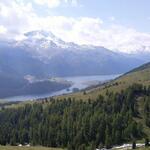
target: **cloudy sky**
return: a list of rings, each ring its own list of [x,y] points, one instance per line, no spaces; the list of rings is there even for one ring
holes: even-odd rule
[[[140,50],[150,51],[150,10],[149,8],[150,4],[150,0],[0,0],[0,38],[7,39],[15,39],[20,40],[24,38],[23,33],[34,30],[44,30],[53,32],[57,36],[68,42],[74,42],[78,44],[87,44],[94,45],[103,46],[112,50],[117,51],[121,51],[129,53],[134,52]]]

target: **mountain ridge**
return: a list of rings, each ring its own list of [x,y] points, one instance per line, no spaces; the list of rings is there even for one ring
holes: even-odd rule
[[[24,78],[29,75],[34,77],[38,79],[44,78],[55,77],[76,76],[91,75],[104,75],[117,74],[121,74],[129,70],[142,64],[146,61],[126,54],[112,52],[112,51],[103,47],[99,47],[86,45],[81,46],[74,43],[69,43],[65,42],[54,35],[50,32],[40,31],[32,31],[34,32],[25,33],[26,38],[20,41],[16,41],[12,40],[8,41],[0,41],[0,75],[6,76],[5,81],[6,84],[8,79],[12,85],[5,84],[9,87],[17,86],[16,84],[20,85],[20,83],[24,83]],[[0,93],[8,93],[2,90],[4,86],[0,85]],[[18,80],[15,78],[19,79],[19,82],[13,82]]]
[[[34,31],[25,34],[26,38],[20,41],[2,42],[0,45],[0,58],[3,52],[3,59],[7,59],[8,55],[12,60],[17,60],[19,59],[14,57],[22,57],[21,59],[26,61],[24,64],[29,66],[28,60],[33,68],[32,73],[29,69],[27,74],[36,75],[33,71],[37,70],[36,65],[32,66],[32,64],[39,64],[38,70],[41,75],[45,72],[45,74],[55,76],[61,76],[82,75],[86,75],[90,73],[91,75],[106,74],[114,74],[125,72],[145,62],[142,60],[133,56],[127,55],[120,53],[116,53],[103,47],[99,47],[86,45],[78,45],[74,43],[68,43],[63,41],[54,35],[50,32],[38,31]],[[17,62],[11,63],[10,62],[9,67],[13,67],[15,64],[18,68],[21,61]],[[67,73],[64,72],[64,68],[69,68]],[[11,54],[11,58],[9,53],[12,53],[13,50],[15,54]],[[93,67],[88,68],[89,64],[93,66]],[[112,70],[114,69],[114,71],[108,71],[109,69]],[[112,65],[117,66],[114,68]],[[95,65],[98,68],[94,68]],[[41,72],[40,69],[44,69]],[[16,73],[21,70],[19,69]],[[64,67],[61,65],[64,64]],[[73,73],[75,70],[75,74]],[[2,62],[5,63],[7,62]]]

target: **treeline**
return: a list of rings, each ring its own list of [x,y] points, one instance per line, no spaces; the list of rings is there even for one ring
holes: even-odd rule
[[[138,107],[137,100],[138,97],[143,97],[144,105],[144,115],[145,125],[150,128],[150,88],[143,87],[142,85],[135,84],[120,93],[114,93],[107,91],[105,97],[100,95],[96,100],[92,100],[82,101],[84,100],[77,101],[74,99],[70,99],[57,100],[51,99],[50,101],[46,99],[42,101],[42,103],[27,104],[23,107],[13,108],[3,108],[0,112],[0,144],[4,145],[8,144],[15,145],[18,143],[26,144],[24,143],[30,143],[33,145],[39,145],[51,147],[66,147],[70,150],[95,150],[96,147],[104,147],[109,148],[113,145],[117,145],[129,141],[142,138],[146,136],[143,132],[143,124],[139,123],[137,124],[134,118],[139,117]]]

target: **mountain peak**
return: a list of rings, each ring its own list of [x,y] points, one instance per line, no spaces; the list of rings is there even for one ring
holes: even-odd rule
[[[24,34],[26,37],[33,38],[48,38],[46,37],[56,38],[56,37],[53,33],[49,31],[49,32],[42,30],[34,30],[36,31],[31,31]]]
[[[38,30],[34,30],[36,31],[32,31],[25,33],[24,32],[25,39],[18,43],[29,46],[31,48],[38,49],[45,48],[43,49],[58,48],[66,48],[68,47],[68,43],[66,42],[65,42],[56,36],[50,31]]]

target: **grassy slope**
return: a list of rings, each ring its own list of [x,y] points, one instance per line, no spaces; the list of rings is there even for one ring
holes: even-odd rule
[[[148,86],[146,85],[150,85],[150,64],[148,65],[144,65],[138,68],[137,68],[130,72],[110,82],[104,85],[102,85],[97,88],[89,90],[86,91],[87,94],[85,95],[81,92],[70,94],[59,96],[55,97],[58,98],[67,98],[69,97],[77,99],[77,100],[82,99],[87,100],[89,98],[93,99],[97,98],[97,96],[101,94],[101,95],[105,95],[105,94],[107,90],[115,92],[118,92],[128,87],[134,83],[138,83]]]
[[[52,148],[38,147],[24,147],[10,146],[0,146],[0,150],[64,150],[62,149],[56,148]]]

